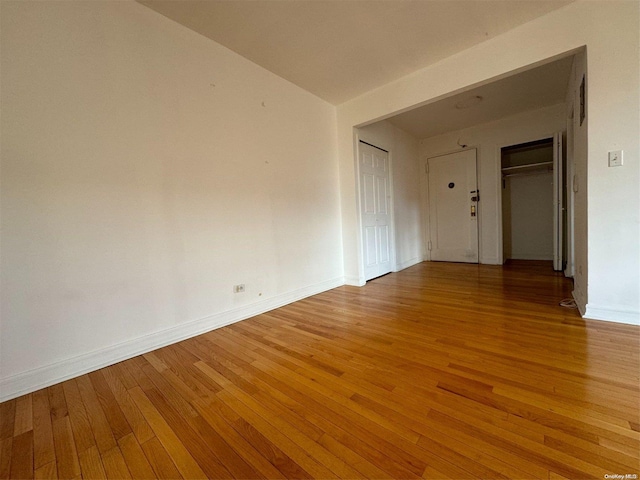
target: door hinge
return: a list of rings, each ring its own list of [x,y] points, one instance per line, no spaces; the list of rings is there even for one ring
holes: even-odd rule
[[[428,250],[431,251],[432,249],[432,243],[429,239],[428,244]]]
[[[425,165],[425,173],[428,174],[429,172],[429,166],[427,162]]]

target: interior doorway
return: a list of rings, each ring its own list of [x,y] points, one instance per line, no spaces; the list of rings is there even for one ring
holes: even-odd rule
[[[501,148],[502,200],[503,263],[512,260],[536,260],[553,261],[554,270],[559,271],[565,269],[567,248],[566,239],[567,224],[565,207],[566,199],[566,186],[563,181],[566,171],[562,146],[562,134],[534,141]]]

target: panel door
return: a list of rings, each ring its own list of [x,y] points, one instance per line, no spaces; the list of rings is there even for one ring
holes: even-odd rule
[[[362,229],[365,281],[391,272],[391,246],[389,160],[387,152],[363,143],[359,143],[359,162]]]

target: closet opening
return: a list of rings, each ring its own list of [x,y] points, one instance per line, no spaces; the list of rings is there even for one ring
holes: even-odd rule
[[[566,221],[564,217],[564,203],[562,147],[562,134],[556,134],[555,136],[521,144],[501,148],[503,253],[503,263],[515,260],[546,261],[553,262],[553,268],[558,271],[563,269],[566,248],[563,234]]]

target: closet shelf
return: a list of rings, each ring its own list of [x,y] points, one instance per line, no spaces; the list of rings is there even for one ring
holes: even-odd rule
[[[521,172],[530,171],[535,169],[539,169],[545,167],[553,167],[553,162],[552,161],[548,162],[544,162],[532,164],[522,165],[510,167],[505,167],[500,170],[504,173],[515,172]]]

